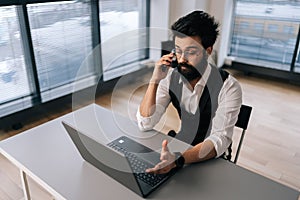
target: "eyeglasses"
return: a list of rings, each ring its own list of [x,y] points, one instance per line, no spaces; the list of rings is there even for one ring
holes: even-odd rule
[[[182,55],[184,55],[184,58],[187,59],[192,59],[200,55],[200,51],[202,50],[198,49],[190,49],[183,51],[181,49],[177,48],[175,48],[175,52],[177,57],[181,58]]]

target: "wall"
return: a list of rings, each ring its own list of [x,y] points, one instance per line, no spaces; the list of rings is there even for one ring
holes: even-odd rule
[[[217,58],[218,56],[217,63],[217,64],[220,68],[224,63],[224,61],[227,56],[229,49],[230,36],[232,20],[233,4],[233,0],[211,0],[209,12],[212,15],[219,21],[220,25],[220,33],[219,38],[216,42],[214,47],[217,52]]]
[[[150,55],[150,59],[155,61],[160,58],[161,52],[161,41],[164,41],[169,39],[169,35],[168,31],[169,23],[170,3],[170,0],[151,0],[150,3]]]
[[[219,67],[222,66],[227,55],[228,49],[229,38],[231,29],[231,19],[233,8],[233,0],[173,0],[151,0],[151,13],[150,26],[166,30],[168,30],[173,22],[177,20],[180,17],[194,10],[203,10],[213,15],[220,24],[220,34],[218,39],[215,44],[214,48],[217,54],[217,64]],[[150,41],[152,41],[151,45],[155,47],[160,47],[160,41],[166,40],[170,38],[170,33],[166,31],[158,31],[156,29],[155,33],[150,34]],[[153,53],[150,54],[150,58],[156,60],[159,58],[160,54],[151,52]]]
[[[191,0],[187,1],[179,0],[171,0],[170,8],[170,12],[169,25],[170,26],[179,18],[195,10],[196,9],[208,11],[208,5],[209,1],[203,0]]]

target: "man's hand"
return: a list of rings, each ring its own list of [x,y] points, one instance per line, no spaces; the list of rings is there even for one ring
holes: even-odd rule
[[[162,147],[160,159],[162,161],[155,166],[155,167],[147,169],[146,171],[147,173],[162,174],[167,173],[172,169],[176,167],[175,162],[175,155],[170,152],[167,146],[169,141],[165,140],[162,143]]]
[[[171,65],[173,54],[171,53],[163,56],[156,62],[154,70],[150,82],[159,83],[159,81],[166,77],[168,70]]]
[[[159,82],[167,76],[168,70],[171,65],[173,54],[171,53],[161,57],[156,63],[154,69],[152,76],[145,94],[139,108],[140,114],[143,117],[149,117],[154,114],[154,113],[156,109],[156,94],[158,89],[159,83]]]

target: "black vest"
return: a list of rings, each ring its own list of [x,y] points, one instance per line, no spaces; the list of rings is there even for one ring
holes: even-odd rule
[[[207,134],[210,133],[212,121],[215,115],[218,105],[218,99],[219,93],[223,85],[223,83],[227,78],[229,74],[225,71],[221,69],[211,66],[211,72],[200,99],[199,102],[199,106],[195,114],[190,113],[185,110],[183,106],[180,106],[180,103],[182,95],[182,86],[183,82],[179,83],[180,75],[176,69],[172,72],[170,85],[169,90],[169,96],[170,94],[172,104],[176,108],[178,113],[181,120],[181,129],[179,133],[175,137],[180,140],[192,145],[195,145],[205,140]]]

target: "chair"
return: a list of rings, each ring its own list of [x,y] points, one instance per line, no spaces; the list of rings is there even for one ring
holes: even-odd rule
[[[237,127],[242,129],[243,130],[241,134],[237,149],[233,163],[236,163],[238,159],[240,151],[244,137],[245,133],[247,129],[250,117],[252,110],[252,106],[242,105],[239,112],[238,119],[235,125]],[[232,148],[232,144],[229,145],[227,155],[223,154],[223,158],[232,162],[231,159]]]

